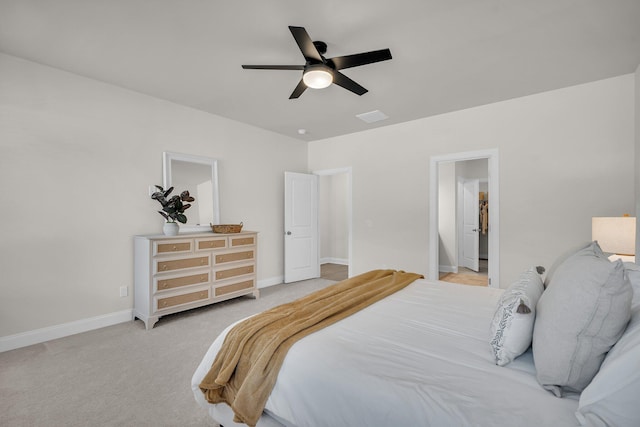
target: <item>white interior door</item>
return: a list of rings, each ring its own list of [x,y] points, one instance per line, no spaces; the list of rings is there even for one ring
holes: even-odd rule
[[[288,283],[313,278],[320,277],[318,215],[318,175],[285,172],[285,212],[284,225],[285,235],[284,244],[285,248],[284,263],[284,282]]]
[[[471,180],[465,180],[463,184],[463,241],[462,266],[478,272],[479,270],[479,179],[473,179]]]

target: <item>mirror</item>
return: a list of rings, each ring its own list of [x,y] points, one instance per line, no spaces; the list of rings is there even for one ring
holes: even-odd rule
[[[174,195],[186,190],[196,199],[185,213],[187,220],[187,224],[179,224],[181,232],[192,232],[210,230],[210,223],[219,224],[220,219],[218,189],[217,159],[207,157],[169,152],[163,152],[163,182],[164,188],[174,187]]]

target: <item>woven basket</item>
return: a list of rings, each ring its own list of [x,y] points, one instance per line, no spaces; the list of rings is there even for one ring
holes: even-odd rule
[[[224,224],[216,225],[210,224],[211,228],[214,233],[239,233],[242,229],[243,225],[242,221],[240,224]]]

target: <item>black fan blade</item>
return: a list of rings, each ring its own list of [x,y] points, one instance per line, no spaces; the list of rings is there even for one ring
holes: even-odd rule
[[[306,89],[307,87],[303,81],[302,78],[299,83],[296,87],[293,92],[290,96],[289,99],[294,99],[299,98]]]
[[[333,62],[336,70],[339,70],[383,61],[392,59],[391,53],[389,49],[380,50],[356,54],[337,57],[329,59],[329,62]]]
[[[323,61],[321,56],[307,32],[304,27],[288,26],[292,34],[302,53],[306,60],[314,62],[322,63]]]
[[[348,77],[343,74],[339,72],[335,71],[334,73],[333,82],[334,83],[360,96],[368,92],[369,91]]]
[[[305,66],[303,65],[242,65],[243,70],[244,69],[255,69],[276,70],[304,70]]]

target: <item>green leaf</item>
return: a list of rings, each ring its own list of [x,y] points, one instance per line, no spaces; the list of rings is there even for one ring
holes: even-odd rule
[[[176,216],[176,220],[183,224],[187,222],[187,217],[183,214],[177,214]]]

